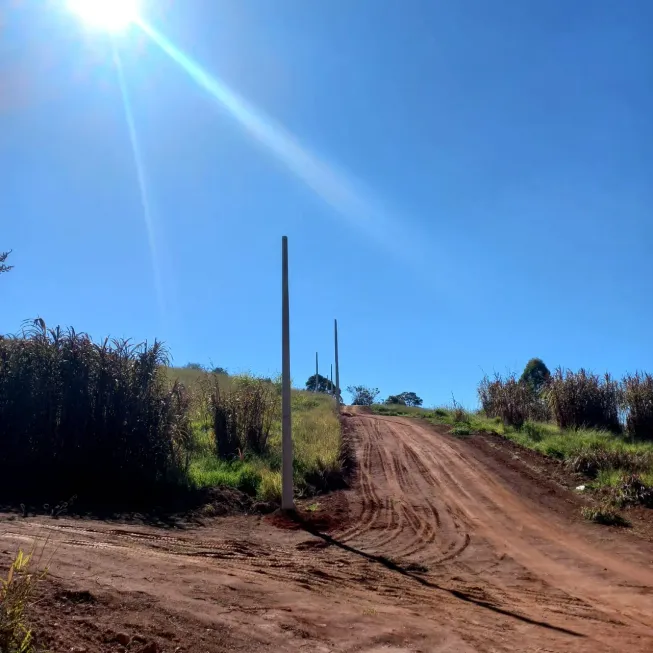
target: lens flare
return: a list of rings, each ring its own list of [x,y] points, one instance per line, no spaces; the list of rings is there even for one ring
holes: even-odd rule
[[[136,172],[144,220],[148,238],[153,277],[160,313],[164,313],[165,306],[163,288],[157,258],[157,252],[154,223],[147,186],[144,167],[138,138],[121,59],[118,51],[114,45],[113,55],[120,88]]]
[[[118,32],[126,29],[138,19],[138,4],[137,0],[68,0],[68,9],[75,14],[85,23],[92,27],[111,32]]]
[[[309,151],[292,134],[259,111],[184,53],[153,27],[140,18],[135,22],[164,52],[188,74],[195,83],[221,104],[253,138],[273,153],[281,162],[339,214],[389,249],[415,263],[415,248],[397,231],[395,221],[389,218],[386,211],[376,202],[370,200],[367,193],[360,191],[360,184],[355,183],[347,176]],[[405,245],[409,249],[402,252]]]

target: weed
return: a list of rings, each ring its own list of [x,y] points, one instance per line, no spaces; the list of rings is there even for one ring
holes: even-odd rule
[[[455,423],[469,423],[469,417],[466,410],[452,397],[452,410],[453,418]]]
[[[451,430],[451,435],[462,436],[470,435],[471,432],[469,424],[462,423],[457,425]]]
[[[630,526],[630,522],[626,519],[610,506],[608,504],[598,507],[584,507],[581,509],[581,513],[584,518],[595,523],[605,525],[624,527]]]
[[[268,471],[263,474],[259,488],[258,496],[262,501],[271,502],[280,502],[282,489],[281,480],[281,474],[277,472]]]
[[[602,489],[612,503],[622,508],[637,505],[642,505],[648,507],[653,507],[653,485],[649,482],[653,479],[651,474],[645,475],[626,473],[620,470],[603,471],[597,478],[595,487]]]
[[[11,564],[6,579],[0,579],[0,652],[5,653],[30,653],[34,651],[32,632],[27,622],[27,612],[34,593],[36,583],[44,577],[47,571],[35,572],[31,567],[34,550],[27,555],[20,549]]]

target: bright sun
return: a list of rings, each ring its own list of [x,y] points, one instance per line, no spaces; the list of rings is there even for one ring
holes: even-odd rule
[[[68,0],[68,6],[71,11],[76,14],[86,23],[93,27],[112,32],[124,30],[138,18],[138,0]]]

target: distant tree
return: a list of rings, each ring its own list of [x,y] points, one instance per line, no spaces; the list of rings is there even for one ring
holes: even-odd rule
[[[11,253],[11,250],[7,252],[0,252],[0,274],[9,271],[14,267],[9,265],[4,264]]]
[[[184,369],[192,370],[201,371],[204,369],[202,365],[198,363],[190,362],[184,366]]]
[[[417,396],[415,392],[404,392],[399,395],[399,397],[407,406],[418,407],[423,404],[423,400]]]
[[[220,367],[216,367],[212,369],[212,373],[220,375],[223,375],[228,376],[228,372],[226,368]]]
[[[371,388],[361,385],[355,386],[348,386],[347,390],[352,396],[352,405],[370,406],[375,403],[376,398],[380,392],[378,388]]]
[[[528,361],[520,378],[520,381],[529,385],[536,394],[540,393],[551,378],[551,374],[549,370],[542,360],[538,358],[533,358]]]
[[[422,405],[423,400],[419,397],[413,392],[403,392],[397,395],[391,395],[386,399],[385,403],[389,405],[401,405],[417,407]]]
[[[316,374],[309,377],[305,384],[307,390],[315,392],[315,391],[325,393],[334,394],[335,390],[335,385],[327,378],[319,374],[317,376],[317,384],[316,381]]]

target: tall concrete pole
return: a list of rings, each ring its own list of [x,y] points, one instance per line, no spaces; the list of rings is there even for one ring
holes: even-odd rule
[[[290,361],[289,307],[288,260],[288,238],[283,235],[282,240],[282,499],[281,506],[282,510],[294,510],[293,485],[293,448],[291,428],[291,394]]]
[[[339,407],[341,399],[340,396],[339,373],[338,345],[338,331],[337,318],[334,321],[334,331],[335,353],[335,369],[336,377],[335,386],[336,396],[338,405]]]

